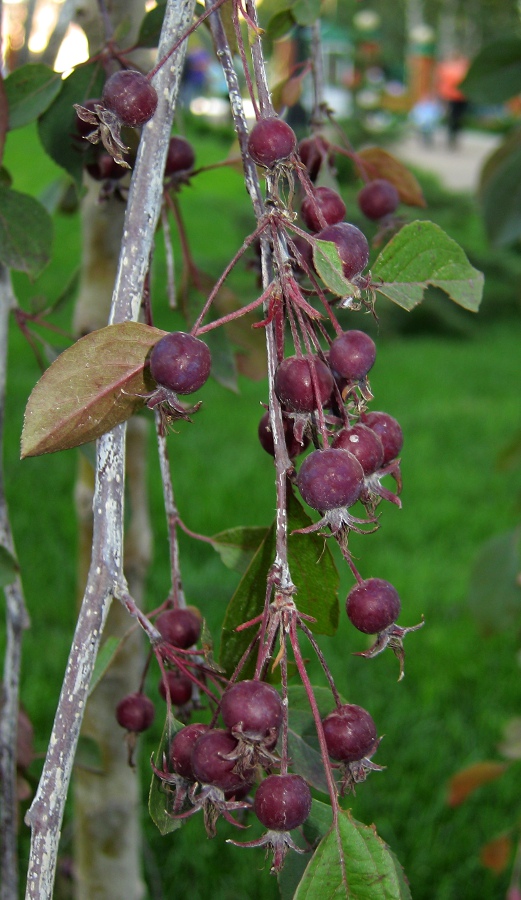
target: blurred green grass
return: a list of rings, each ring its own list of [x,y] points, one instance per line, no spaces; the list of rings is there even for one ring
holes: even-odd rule
[[[406,638],[406,678],[398,685],[398,664],[388,651],[371,662],[351,655],[366,646],[364,637],[353,632],[342,613],[338,635],[320,641],[343,695],[369,709],[384,737],[376,759],[387,771],[373,774],[347,803],[361,821],[373,822],[405,867],[415,900],[493,900],[506,894],[507,875],[494,876],[479,864],[479,846],[506,828],[518,814],[519,800],[515,768],[499,782],[483,788],[459,809],[446,806],[447,779],[459,768],[493,755],[505,721],[520,711],[521,689],[518,664],[519,629],[484,638],[472,617],[467,597],[471,564],[483,540],[518,523],[521,473],[506,476],[495,467],[498,454],[519,427],[519,319],[487,316],[485,323],[441,338],[424,329],[404,336],[391,313],[382,313],[376,364],[371,377],[375,409],[385,409],[400,421],[405,432],[403,510],[382,503],[381,530],[367,537],[352,535],[351,548],[362,575],[390,579],[403,598],[402,625],[416,624],[424,614],[426,628]],[[75,620],[76,529],[72,495],[78,455],[72,451],[19,462],[19,441],[25,401],[40,373],[30,350],[13,324],[11,329],[4,463],[7,493],[32,624],[24,639],[22,699],[35,725],[37,751],[45,751]],[[270,524],[275,508],[272,463],[257,444],[256,429],[267,394],[266,383],[241,380],[237,395],[212,382],[204,388],[203,406],[191,425],[182,422],[169,441],[179,511],[191,529],[208,535],[238,524]],[[160,880],[164,897],[227,900],[277,897],[277,888],[259,851],[236,850],[223,842],[231,830],[223,823],[216,840],[208,842],[196,817],[171,836],[161,838],[145,814],[146,865],[150,883]],[[216,277],[253,225],[242,180],[234,170],[220,169],[200,175],[180,198],[197,263]],[[200,606],[215,634],[238,577],[224,568],[210,547],[181,536],[182,567],[188,600]],[[22,306],[34,292],[56,296],[76,267],[80,228],[76,217],[56,216],[56,258],[35,287],[18,275],[14,278]],[[163,600],[169,587],[168,550],[154,440],[150,435],[149,480],[155,551],[146,591],[149,609]],[[15,189],[36,191],[58,172],[35,145],[33,129],[9,135],[5,164],[13,172]],[[445,198],[443,206],[438,194],[432,218],[457,220],[474,237],[481,229],[472,201]],[[160,251],[152,282],[160,326],[172,328],[177,320],[164,304],[164,267]],[[214,162],[228,153],[227,143],[207,133],[197,141],[198,163]],[[256,294],[255,284],[241,262],[234,283],[246,302]],[[144,742],[142,765],[148,779],[147,760],[161,733],[160,721]],[[349,327],[366,327],[372,323],[360,313],[349,315]],[[345,565],[341,570],[341,603],[352,582]],[[316,664],[310,659],[309,670],[319,678]]]

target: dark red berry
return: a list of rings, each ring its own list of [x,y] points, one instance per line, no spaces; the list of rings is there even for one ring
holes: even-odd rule
[[[297,272],[305,271],[301,262],[307,265],[308,269],[313,271],[313,247],[310,242],[300,235],[291,236],[291,242],[294,246],[289,246],[292,265]]]
[[[309,438],[304,438],[302,444],[297,440],[294,434],[294,430],[293,421],[288,418],[283,418],[283,428],[286,447],[289,457],[292,458],[303,452],[309,443]],[[266,411],[259,422],[258,431],[259,440],[264,450],[271,455],[275,456],[274,440],[270,424],[269,411]]]
[[[358,204],[360,209],[366,217],[372,220],[377,220],[394,212],[397,208],[400,202],[399,192],[393,184],[385,179],[375,179],[364,186],[358,194]]]
[[[384,453],[382,442],[376,432],[360,422],[351,427],[346,427],[337,433],[332,444],[333,448],[347,450],[358,460],[362,467],[365,476],[369,476],[380,469],[383,463]]]
[[[192,751],[195,743],[201,735],[209,730],[209,726],[202,723],[193,723],[185,727],[178,731],[172,740],[170,747],[170,761],[174,772],[190,781],[196,781],[193,771],[191,759]]]
[[[227,728],[231,730],[240,726],[240,730],[243,735],[251,740],[263,740],[273,728],[278,732],[282,722],[283,712],[281,699],[276,689],[267,683],[253,680],[246,680],[232,685],[224,692],[221,701],[221,714]]]
[[[301,210],[302,218],[308,228],[314,232],[318,232],[327,225],[333,224],[341,222],[344,218],[346,211],[345,203],[337,192],[327,187],[319,187],[314,191],[313,200],[307,195],[302,203]],[[324,220],[323,222],[320,217],[319,210]]]
[[[311,792],[307,783],[300,775],[292,774],[284,775],[269,775],[259,786],[256,793],[253,806],[256,816],[266,828],[276,831],[290,831],[304,823],[310,814],[312,801]]]
[[[237,763],[236,759],[225,758],[236,750],[238,741],[230,735],[227,731],[219,729],[213,729],[201,735],[195,743],[192,751],[191,760],[194,775],[196,780],[204,784],[210,784],[220,788],[224,791],[234,793],[244,787],[250,779],[233,771]],[[251,776],[251,772],[246,773]]]
[[[356,277],[366,268],[369,260],[369,244],[364,234],[355,226],[345,221],[326,227],[316,235],[318,239],[335,243],[342,265],[344,276],[349,279]]]
[[[373,366],[376,355],[376,347],[370,336],[361,331],[353,329],[339,335],[332,341],[329,351],[329,364],[333,370],[348,381],[359,381],[364,378]]]
[[[316,135],[300,141],[298,148],[299,155],[308,172],[309,177],[311,181],[315,181],[324,163],[333,165],[334,155],[330,149],[330,145],[321,135]]]
[[[166,335],[155,344],[150,354],[150,372],[155,381],[161,386],[181,394],[189,394],[201,388],[209,377],[211,366],[211,355],[208,346],[202,341],[189,334],[182,332],[173,332]]]
[[[329,755],[335,760],[345,762],[356,762],[369,755],[373,749],[377,739],[376,727],[372,718],[366,710],[356,705],[346,704],[336,709],[322,721],[325,739]]]
[[[195,155],[194,150],[190,142],[181,136],[174,136],[170,138],[165,167],[165,175],[169,176],[176,173],[189,170],[193,168],[195,160]]]
[[[362,422],[376,432],[382,442],[384,450],[384,458],[382,464],[384,466],[397,457],[401,450],[403,445],[403,433],[401,427],[395,418],[384,412],[380,411],[372,411],[361,415]]]
[[[116,708],[116,718],[120,726],[131,732],[141,732],[147,730],[151,725],[155,716],[155,708],[153,702],[146,696],[139,692],[126,695],[118,704]]]
[[[102,100],[107,109],[115,113],[123,124],[129,126],[140,126],[150,120],[156,111],[158,100],[156,90],[144,74],[134,70],[120,70],[109,77],[104,86],[102,94]]]
[[[326,364],[316,356],[299,357],[293,356],[284,359],[277,368],[275,375],[275,389],[278,399],[285,408],[294,412],[311,412],[327,403],[333,390],[334,380],[330,370]],[[314,367],[318,389],[318,397],[315,393],[311,366]]]
[[[189,702],[191,698],[193,689],[193,684],[190,678],[178,670],[170,670],[165,673],[166,683],[162,677],[158,685],[158,690],[165,701],[167,698],[167,691],[170,696],[171,703],[175,706],[182,706]]]
[[[116,181],[129,172],[129,168],[119,165],[109,153],[100,153],[95,160],[85,166],[87,172],[94,180],[103,181],[111,179]]]
[[[306,503],[314,509],[324,512],[333,509],[352,506],[358,499],[363,485],[364,475],[363,468],[355,457],[346,450],[329,448],[322,450],[316,450],[309,454],[303,462],[297,477],[297,485],[302,496]]]
[[[201,621],[195,612],[184,608],[170,609],[159,615],[155,623],[156,627],[165,641],[176,647],[186,649],[194,645],[197,641],[199,637],[201,629]]]
[[[269,168],[273,167],[278,163],[288,158],[296,149],[296,137],[294,132],[288,124],[276,116],[261,119],[255,124],[249,136],[248,145],[248,150],[252,159],[259,165]]]
[[[401,604],[399,596],[395,588],[387,581],[377,578],[370,578],[355,585],[349,593],[346,602],[346,609],[348,617],[353,625],[362,632],[368,634],[376,634],[387,628],[395,622],[400,612]]]

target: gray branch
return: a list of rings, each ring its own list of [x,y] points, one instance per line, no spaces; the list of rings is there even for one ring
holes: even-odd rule
[[[63,813],[88,690],[105,622],[112,597],[120,593],[123,583],[123,506],[125,471],[125,425],[121,425],[98,440],[95,494],[93,504],[93,554],[86,588],[68,661],[50,741],[38,789],[26,819],[32,830],[31,848],[26,891],[26,900],[49,900],[52,896]],[[143,130],[130,190],[123,234],[122,245],[110,315],[110,323],[137,320],[162,201],[164,165],[186,47],[184,43],[157,73],[154,80],[159,100],[156,114]],[[158,53],[160,59],[190,25],[194,14],[195,0],[168,0]]]

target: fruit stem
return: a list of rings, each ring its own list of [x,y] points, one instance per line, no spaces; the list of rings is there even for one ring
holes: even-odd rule
[[[169,544],[172,596],[174,608],[186,608],[186,601],[183,588],[180,566],[179,549],[177,534],[177,528],[179,517],[174,495],[166,438],[163,432],[160,409],[156,408],[155,413],[155,418],[159,460],[163,489],[163,497],[167,523]]]
[[[293,615],[289,624],[289,634],[296,665],[310,704],[314,720],[321,752],[327,784],[331,802],[333,817],[333,827],[337,828],[339,808],[336,784],[333,777],[320,714],[299,646],[297,630],[297,616]]]

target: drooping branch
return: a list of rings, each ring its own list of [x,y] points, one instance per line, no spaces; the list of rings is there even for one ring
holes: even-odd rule
[[[32,830],[32,835],[26,897],[48,900],[52,895],[63,812],[88,689],[104,625],[112,596],[119,592],[125,581],[123,573],[123,528],[126,426],[120,425],[98,440],[96,479],[93,507],[93,554],[86,588],[70,653],[47,755],[37,792],[26,819]],[[118,323],[138,319],[155,230],[160,214],[162,199],[162,176],[185,51],[183,44],[174,56],[157,72],[154,81],[159,100],[156,114],[143,130],[128,200],[121,251],[109,322]],[[168,0],[158,53],[162,58],[176,38],[185,32],[193,17],[195,0]]]
[[[292,585],[287,558],[287,522],[286,477],[288,462],[280,404],[273,388],[275,371],[278,363],[274,322],[266,325],[267,362],[268,366],[270,422],[275,448],[277,507],[276,534],[276,553],[275,566],[280,586],[291,591]],[[249,133],[238,80],[229,44],[218,12],[210,16],[210,25],[216,50],[227,84],[233,120],[241,151],[246,185],[258,224],[265,216],[265,208],[256,167],[248,152],[247,146]],[[261,108],[265,112],[272,112],[262,51],[255,38],[256,54],[254,64]],[[266,290],[273,280],[273,266],[270,248],[265,236],[261,234],[262,286]],[[247,9],[256,24],[256,10],[252,3]],[[268,316],[268,303],[265,302],[265,315]]]

